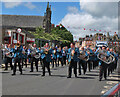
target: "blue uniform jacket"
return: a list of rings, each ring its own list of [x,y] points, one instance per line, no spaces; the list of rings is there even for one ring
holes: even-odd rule
[[[22,44],[17,50],[17,47],[15,47],[14,54],[14,59],[15,57],[22,58],[23,57],[22,52],[23,48]]]
[[[47,56],[45,53],[44,55],[44,50],[39,51],[41,52],[41,58],[44,59],[45,57],[47,62],[51,62],[52,61],[51,56],[53,50],[51,49],[49,50]]]
[[[77,48],[75,48],[75,53],[73,57],[74,62],[75,61],[79,61],[79,58],[78,57],[80,53],[79,54],[79,49]],[[71,62],[71,56],[72,58],[71,54],[72,48],[69,48],[68,51],[68,62]]]

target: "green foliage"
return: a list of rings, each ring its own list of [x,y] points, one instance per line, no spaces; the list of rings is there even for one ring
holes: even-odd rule
[[[64,27],[59,28],[61,27],[55,27],[51,29],[51,33],[45,33],[44,29],[42,27],[38,27],[37,29],[36,27],[36,32],[32,32],[32,34],[36,37],[34,38],[49,40],[57,40],[62,42],[62,44],[68,44],[72,42],[73,42],[73,35]]]

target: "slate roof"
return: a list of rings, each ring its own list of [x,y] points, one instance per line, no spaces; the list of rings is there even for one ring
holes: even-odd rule
[[[27,29],[27,27],[31,28],[35,28],[40,26],[43,27],[43,22],[44,16],[34,16],[20,15],[0,15],[0,26],[8,26],[22,27],[26,27]],[[2,16],[2,20],[1,18]],[[2,22],[2,25],[1,24]]]

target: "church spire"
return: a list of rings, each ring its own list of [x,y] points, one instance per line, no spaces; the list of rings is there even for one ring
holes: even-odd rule
[[[50,33],[51,31],[51,12],[52,14],[51,9],[51,4],[50,6],[48,1],[47,5],[46,12],[44,15],[44,21],[43,25],[44,23],[44,28],[46,33]]]
[[[47,10],[49,7],[49,1],[47,4]]]
[[[50,12],[51,10],[51,4],[50,6]]]

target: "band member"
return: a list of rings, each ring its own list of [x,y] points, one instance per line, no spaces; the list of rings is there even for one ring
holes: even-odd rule
[[[95,69],[95,68],[98,64],[97,56],[95,52],[96,52],[95,48],[92,48],[93,55],[91,56],[92,58],[91,57],[92,61],[93,65],[92,64],[93,67],[91,68]]]
[[[71,43],[70,46],[71,48],[68,49],[68,53],[69,57],[68,55],[69,60],[68,58],[69,65],[68,72],[68,77],[66,78],[71,78],[72,72],[72,68],[74,68],[74,73],[76,78],[77,76],[77,65],[78,59],[79,51],[76,47],[75,49],[75,43]]]
[[[23,56],[22,57],[22,69],[24,65],[24,61],[27,68],[27,49],[24,45],[23,48],[22,52],[24,52]]]
[[[99,77],[99,81],[101,81],[103,76],[104,73],[104,75],[105,81],[107,78],[107,69],[108,65],[102,61],[100,59],[99,63],[100,69]],[[105,46],[103,46],[101,52],[102,53],[108,55],[105,57],[103,55],[104,59],[106,59],[106,57],[110,56],[109,55],[106,50]],[[102,55],[101,54],[101,56],[102,56]]]
[[[31,71],[29,72],[33,72],[33,68],[34,70],[33,66],[33,62],[35,62],[36,71],[38,72],[38,61],[40,60],[35,58],[36,52],[39,52],[38,47],[37,49],[36,44],[33,44],[33,47],[31,51]]]
[[[58,67],[61,61],[61,63],[62,67],[63,65],[62,60],[62,56],[61,47],[58,47],[57,50],[57,54],[56,52],[57,56],[57,65]]]
[[[81,58],[79,58],[79,75],[81,75],[81,65],[83,69],[83,73],[85,74],[86,73],[87,65],[87,61]],[[84,49],[84,47],[81,47],[80,50],[80,55],[81,53],[84,57],[85,58],[89,55],[87,53]]]
[[[54,68],[54,62],[56,66],[57,68],[56,58],[57,60],[56,49],[57,48],[53,48],[52,55],[52,68]]]
[[[117,66],[118,59],[118,55],[115,49],[114,53],[115,61],[114,70],[116,70]]]
[[[66,65],[68,65],[68,53],[67,55],[68,51],[68,47],[66,45],[65,49],[66,53]]]
[[[89,59],[87,63],[88,63],[88,67],[89,73],[91,71],[92,67],[92,58],[91,54],[93,54],[93,52],[90,48],[90,46],[87,46],[87,51],[89,52],[87,52],[89,56]]]
[[[21,63],[22,55],[22,50],[23,48],[19,40],[17,43],[17,46],[15,46],[14,53],[14,60],[13,73],[12,75],[15,75],[16,74],[16,70],[17,64],[18,62],[18,66],[19,68],[20,74],[22,74],[22,68],[20,64]]]
[[[28,48],[27,53],[28,59],[28,63],[30,63],[31,59],[31,50],[32,49]],[[29,45],[30,45],[30,44],[29,43]]]
[[[40,64],[43,68],[43,62],[41,56],[41,48],[40,47],[38,48],[40,55]]]
[[[94,68],[98,67],[99,61],[99,60],[97,56],[98,54],[97,49],[94,49],[93,53],[94,51],[94,58],[93,65],[94,63]]]
[[[28,48],[26,46],[25,51],[25,65],[27,69],[27,64],[28,52]]]
[[[41,50],[41,57],[43,61],[43,72],[42,76],[45,76],[45,66],[47,69],[50,77],[51,75],[50,67],[50,63],[52,60],[51,59],[52,49],[50,48],[48,43],[47,42],[44,48],[44,50]]]
[[[62,52],[62,61],[63,65],[66,65],[66,57],[67,53],[65,48],[64,46],[61,52]]]
[[[13,51],[13,50],[10,46],[12,45],[8,44],[6,49],[7,51],[5,55],[5,69],[3,70],[8,70],[8,63],[10,63],[11,71],[13,69],[12,60],[13,57],[8,56],[11,55],[12,55]]]
[[[111,54],[115,57],[115,61],[110,64],[108,68],[108,77],[110,74],[111,73],[114,71],[116,63],[117,58],[115,53],[114,52],[112,48],[110,50],[110,54]]]

